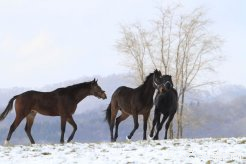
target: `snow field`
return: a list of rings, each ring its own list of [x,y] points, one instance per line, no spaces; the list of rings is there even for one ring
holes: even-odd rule
[[[67,143],[63,145],[61,144],[44,144],[24,145],[0,146],[0,163],[19,163],[17,164],[36,163],[50,164],[57,163],[101,163],[113,163],[111,164],[120,163],[144,163],[148,164],[167,163],[240,163],[246,163],[246,137],[241,138],[216,138],[194,139],[178,139],[170,140],[148,141],[124,142],[118,142],[112,143],[108,142],[96,143]]]

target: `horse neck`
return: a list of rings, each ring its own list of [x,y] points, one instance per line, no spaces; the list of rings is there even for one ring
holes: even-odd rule
[[[169,90],[162,93],[159,92],[157,95],[157,97],[164,95],[166,99],[170,100],[168,101],[173,101],[173,100],[177,101],[178,97],[177,95],[177,91],[176,90],[172,88],[172,89]]]
[[[73,96],[72,96],[75,100],[76,103],[78,103],[84,99],[86,97],[92,94],[90,92],[90,87],[86,86],[88,85],[83,85],[83,86],[71,89],[73,90],[72,92]]]
[[[151,80],[150,78],[147,82],[146,80],[146,84],[145,82],[142,87],[143,87],[143,90],[142,95],[145,101],[146,102],[150,103],[152,102],[153,104],[153,97],[155,90],[151,81]]]

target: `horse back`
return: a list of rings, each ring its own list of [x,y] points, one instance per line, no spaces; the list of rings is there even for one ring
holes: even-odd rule
[[[131,87],[122,86],[118,88],[117,88],[113,94],[112,96],[112,100],[123,101],[127,101],[129,103],[130,100],[133,94],[134,89],[130,88]]]
[[[149,111],[153,105],[153,100],[151,96],[151,99],[147,101],[145,100],[148,95],[143,95],[143,92],[139,89],[141,88],[135,88],[135,89],[128,87],[124,86],[120,86],[122,87],[117,88],[115,92],[114,92],[112,96],[111,103],[116,104],[122,112],[124,112],[128,114],[132,114],[133,111],[137,112],[139,114],[143,114]]]
[[[71,109],[64,109],[68,106],[69,102],[68,103],[69,99],[65,96],[60,95],[53,91],[54,92],[42,92],[31,90],[33,91],[28,91],[21,94],[17,97],[16,102],[16,110],[25,110],[27,113],[31,111],[35,111],[41,114],[45,115],[56,116],[61,115],[61,113],[66,113],[66,111],[64,110],[69,110]]]

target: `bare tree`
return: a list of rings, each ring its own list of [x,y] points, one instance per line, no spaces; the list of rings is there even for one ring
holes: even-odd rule
[[[127,26],[121,26],[121,29],[122,37],[117,43],[117,49],[125,55],[126,55],[126,66],[130,68],[134,72],[136,76],[134,77],[137,83],[140,84],[144,82],[146,74],[147,65],[145,64],[146,62],[146,58],[149,54],[148,50],[149,51],[147,43],[150,41],[146,40],[148,34],[143,27],[139,24],[133,24],[135,25]]]
[[[180,17],[179,22],[178,34],[180,39],[176,48],[176,70],[175,74],[176,80],[176,85],[179,93],[180,101],[180,107],[177,116],[178,116],[177,123],[178,124],[177,137],[182,137],[183,133],[183,114],[185,102],[185,95],[187,91],[193,88],[200,87],[204,85],[209,85],[214,83],[214,81],[207,81],[203,82],[199,81],[197,83],[197,77],[205,71],[209,71],[213,70],[215,63],[221,59],[220,55],[213,53],[220,48],[222,42],[219,37],[208,32],[206,27],[208,26],[209,22],[208,20],[204,19],[204,13],[199,9],[195,9],[192,13],[184,17]]]
[[[179,138],[183,136],[183,112],[185,112],[185,98],[186,92],[194,88],[201,87],[205,85],[210,85],[214,83],[214,81],[201,81],[200,77],[206,73],[214,70],[216,64],[222,57],[217,53],[222,43],[221,39],[217,36],[209,32],[208,28],[210,23],[208,19],[205,18],[205,15],[201,8],[197,8],[190,13],[189,14],[179,13],[180,6],[172,8],[168,7],[160,10],[160,15],[154,20],[150,22],[151,29],[148,29],[139,24],[121,26],[122,32],[122,38],[117,43],[118,50],[127,56],[127,61],[131,60],[130,68],[134,70],[137,75],[138,82],[142,82],[145,76],[145,72],[150,69],[157,68],[161,70],[165,74],[171,74],[173,78],[174,83],[179,94],[179,109],[176,116],[177,128],[176,137]],[[172,138],[174,135],[172,126],[168,135]]]

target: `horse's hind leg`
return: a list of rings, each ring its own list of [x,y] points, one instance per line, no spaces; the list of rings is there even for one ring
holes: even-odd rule
[[[117,102],[112,102],[111,100],[111,118],[110,127],[111,141],[112,142],[116,141],[116,139],[113,135],[113,132],[115,123],[115,119],[117,115],[118,111],[118,107],[116,103]]]
[[[66,141],[69,142],[73,139],[74,135],[77,130],[77,125],[74,120],[72,116],[71,116],[67,118],[68,123],[72,125],[73,127],[73,131],[70,136],[68,140]]]
[[[134,128],[131,132],[130,135],[126,136],[128,137],[126,138],[130,140],[135,132],[138,128],[139,126],[138,119],[138,115],[136,114],[133,115],[134,123]]]
[[[156,111],[158,110],[156,108],[155,110],[154,117],[152,125],[152,128],[150,134],[151,139],[153,136],[155,127],[157,122],[158,122],[159,125],[160,123],[160,113]]]
[[[6,141],[6,145],[8,143],[12,135],[12,134],[18,126],[20,123],[24,118],[23,116],[20,116],[16,114],[16,117],[14,121],[10,127]]]
[[[118,127],[120,123],[121,122],[125,120],[127,118],[128,118],[129,115],[125,113],[123,113],[118,117],[116,119],[116,123],[115,134],[114,138],[115,142],[118,136]]]
[[[29,139],[32,144],[35,144],[35,142],[31,134],[31,130],[35,116],[36,116],[36,112],[32,111],[31,113],[27,115],[26,119],[26,123],[25,130],[27,135]]]
[[[174,114],[172,115],[170,115],[167,122],[165,126],[165,135],[164,139],[168,139],[167,138],[168,129],[172,120],[173,120]]]

